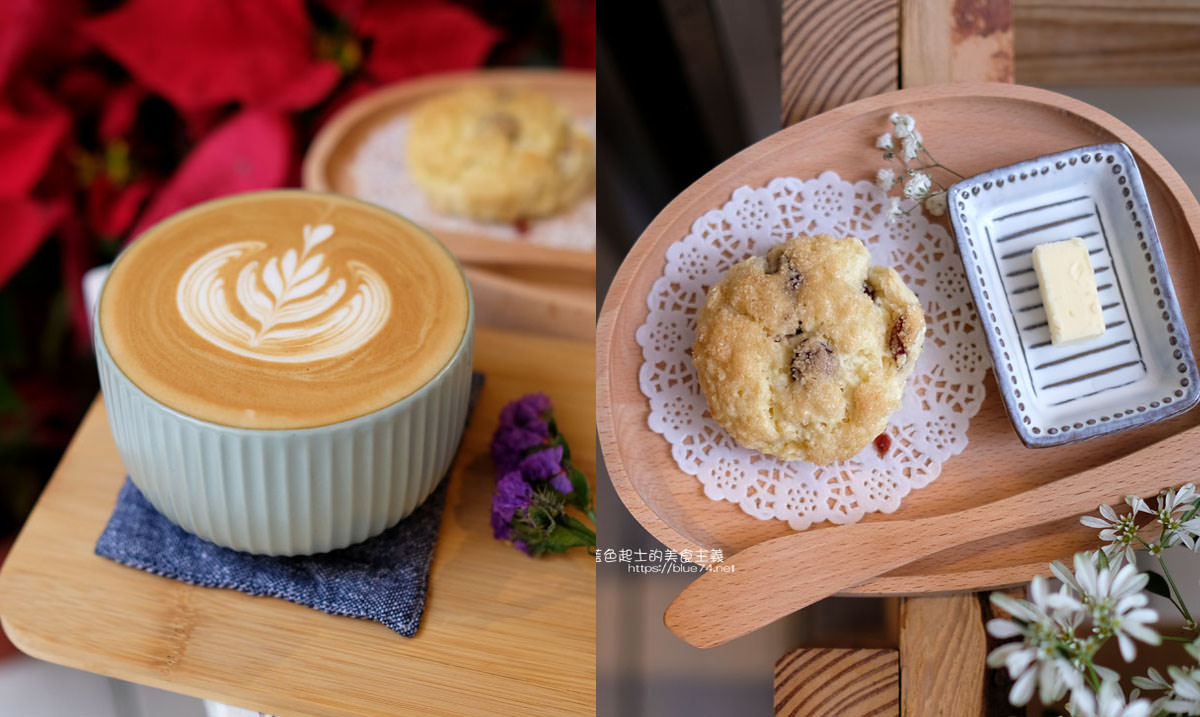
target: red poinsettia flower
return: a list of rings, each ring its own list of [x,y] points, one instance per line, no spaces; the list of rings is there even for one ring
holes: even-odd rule
[[[563,66],[572,68],[594,69],[596,61],[596,7],[595,0],[554,0],[554,11],[560,34],[560,55]]]
[[[369,41],[370,47],[365,60],[364,69],[371,79],[381,83],[394,82],[428,73],[469,69],[481,65],[500,37],[499,33],[473,13],[459,5],[433,0],[417,0],[412,2],[373,2],[351,3],[359,6],[350,22],[358,36]]]
[[[146,208],[130,236],[135,236],[158,220],[197,203],[233,193],[283,186],[289,174],[292,152],[292,136],[290,123],[282,115],[248,109],[236,115],[209,134],[187,157]]]
[[[81,13],[80,0],[4,0],[0,5],[0,90],[19,74],[38,74],[46,67],[80,55],[87,50],[87,42],[75,32],[75,22]]]
[[[0,215],[6,218],[6,238],[0,245],[0,286],[4,285],[16,270],[28,260],[64,214],[66,207],[62,202],[48,202],[31,198],[31,193],[63,138],[69,126],[69,119],[65,113],[57,111],[34,116],[21,115],[6,107],[0,107]]]
[[[201,110],[235,102],[254,107],[287,110],[306,108],[323,99],[338,81],[341,72],[335,63],[315,57],[315,34],[302,0],[171,0],[131,0],[117,9],[84,23],[84,32],[108,53],[119,60],[140,82],[184,111]]]

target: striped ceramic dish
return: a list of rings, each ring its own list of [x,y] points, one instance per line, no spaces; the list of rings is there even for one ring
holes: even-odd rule
[[[1117,143],[1082,147],[989,171],[954,184],[949,191],[951,215],[968,279],[986,332],[1001,396],[1020,439],[1031,448],[1066,444],[1158,421],[1191,409],[1200,397],[1200,386],[1184,320],[1174,292],[1136,162],[1126,145]],[[1100,338],[1062,346],[1052,346],[1031,255],[1035,245],[1079,236],[1086,243],[1095,273],[1106,329]]]

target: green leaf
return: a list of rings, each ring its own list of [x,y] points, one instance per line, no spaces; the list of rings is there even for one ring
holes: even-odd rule
[[[1097,550],[1097,561],[1099,569],[1105,569],[1109,568],[1110,563],[1107,555],[1103,549]]]
[[[562,525],[588,538],[591,544],[595,545],[596,539],[596,535],[593,529],[574,516],[565,514],[562,518]]]
[[[1171,591],[1169,585],[1164,576],[1150,569],[1147,573],[1149,580],[1145,589],[1154,594],[1164,597],[1168,599],[1172,599]]]
[[[564,516],[565,520],[548,533],[544,541],[538,547],[555,552],[562,552],[575,547],[590,547],[595,545],[595,533],[589,529],[576,519],[570,516]]]
[[[571,503],[586,512],[590,509],[591,500],[590,491],[590,487],[586,477],[582,472],[572,466],[568,469],[567,474],[572,486],[572,493],[568,497]]]

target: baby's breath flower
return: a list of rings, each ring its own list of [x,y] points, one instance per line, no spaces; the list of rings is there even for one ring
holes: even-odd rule
[[[892,133],[883,133],[876,139],[875,146],[879,149],[889,152],[893,151],[894,147]]]
[[[925,200],[924,205],[925,209],[933,216],[942,216],[946,213],[947,205],[946,195],[943,191],[929,195]]]
[[[889,198],[889,207],[888,209],[889,219],[893,221],[904,215],[905,213],[901,206],[900,199],[894,196]]]
[[[932,183],[930,177],[926,174],[919,171],[912,172],[903,189],[905,197],[910,199],[919,201],[924,198],[929,191]]]
[[[892,169],[886,168],[882,168],[877,171],[875,183],[885,192],[889,191],[895,183],[896,179],[895,173]]]
[[[893,124],[896,137],[902,139],[908,137],[911,133],[915,131],[915,119],[910,115],[893,112],[889,117],[889,121]]]
[[[921,148],[922,137],[915,129],[910,134],[902,138],[901,156],[908,162],[917,158]]]

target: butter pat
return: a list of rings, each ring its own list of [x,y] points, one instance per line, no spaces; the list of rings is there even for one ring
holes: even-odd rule
[[[1048,322],[1052,345],[1060,345],[1095,338],[1102,335],[1105,329],[1095,278],[1085,243],[1080,237],[1038,245],[1033,250],[1032,257]]]

